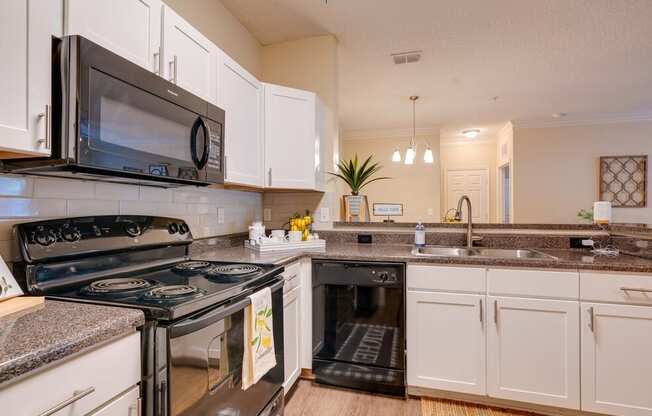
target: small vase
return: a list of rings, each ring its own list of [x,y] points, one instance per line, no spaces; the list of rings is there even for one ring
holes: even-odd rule
[[[366,195],[357,195],[353,194],[343,196],[344,208],[344,221],[349,222],[369,222],[370,215],[368,201]]]

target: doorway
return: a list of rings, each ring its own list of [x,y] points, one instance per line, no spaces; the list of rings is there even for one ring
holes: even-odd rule
[[[506,224],[511,223],[511,192],[510,194],[511,184],[510,165],[508,164],[499,167],[499,213],[499,219],[501,223]]]
[[[456,209],[458,201],[463,195],[467,195],[471,201],[473,209],[473,221],[479,223],[489,223],[489,169],[484,168],[482,169],[447,169],[446,174],[446,211],[452,209]],[[463,220],[465,222],[466,210],[462,211]]]

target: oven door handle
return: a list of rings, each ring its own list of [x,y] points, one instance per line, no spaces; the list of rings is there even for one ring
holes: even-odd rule
[[[225,305],[205,314],[201,315],[196,318],[192,318],[185,320],[173,325],[168,328],[170,338],[176,338],[204,328],[223,319],[228,316],[245,308],[251,304],[249,297],[247,297],[235,303]],[[282,288],[284,284],[283,280],[280,281],[270,286],[270,290],[274,292]]]

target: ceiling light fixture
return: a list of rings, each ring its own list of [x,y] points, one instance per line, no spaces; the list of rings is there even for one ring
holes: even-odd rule
[[[401,162],[401,154],[398,148],[396,148],[392,156],[392,162]]]
[[[424,162],[428,164],[430,164],[434,163],[434,156],[432,150],[430,146],[428,146],[424,154]]]
[[[412,165],[414,164],[417,152],[416,121],[416,102],[419,98],[419,96],[410,96],[410,100],[412,101],[413,128],[409,146],[406,151],[404,162],[407,165]],[[429,143],[426,142],[427,147],[424,153],[423,159],[426,164],[434,164],[434,154]],[[401,162],[401,155],[400,151],[397,147],[392,154],[392,162]]]
[[[466,137],[467,138],[471,139],[475,138],[480,134],[480,130],[478,129],[469,129],[462,131],[462,135]]]

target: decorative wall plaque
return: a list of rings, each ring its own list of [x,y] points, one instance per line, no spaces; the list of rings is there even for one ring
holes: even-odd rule
[[[647,156],[606,156],[600,158],[600,200],[611,202],[613,207],[620,208],[639,208],[647,206]]]

